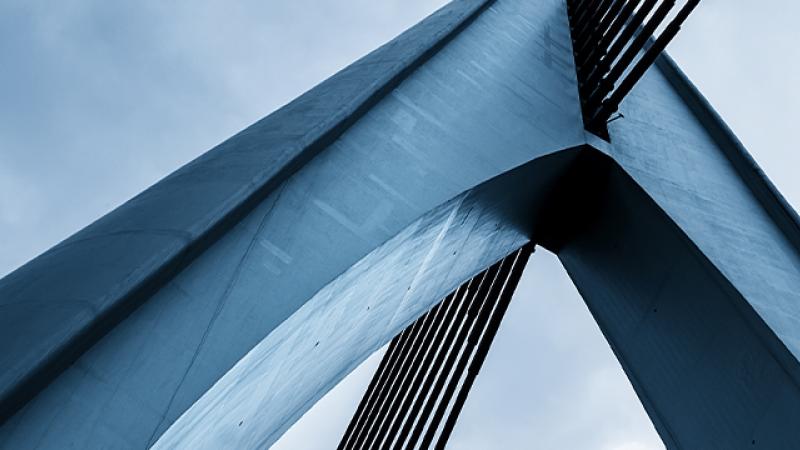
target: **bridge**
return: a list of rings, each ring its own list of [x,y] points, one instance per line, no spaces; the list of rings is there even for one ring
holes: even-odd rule
[[[429,384],[418,367],[435,367],[447,341],[441,325],[454,323],[478,299],[486,310],[473,306],[475,352],[462,364],[479,369],[522,259],[538,245],[557,254],[618,358],[666,446],[671,449],[795,448],[800,439],[800,252],[800,220],[729,129],[663,49],[698,2],[598,0],[457,0],[272,114],[250,126],[0,280],[0,445],[4,448],[267,448],[301,415],[369,355],[392,340],[407,352],[391,352],[340,445],[346,448],[402,448],[414,438],[414,418],[437,419],[441,448],[458,414],[446,418],[418,403],[380,388],[391,372],[410,393]],[[434,433],[420,429],[418,440],[433,446]],[[454,404],[465,402],[468,388],[450,395]],[[374,411],[381,420],[360,420],[364,411]]]

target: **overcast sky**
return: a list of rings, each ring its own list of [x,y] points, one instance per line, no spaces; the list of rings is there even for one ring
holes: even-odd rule
[[[446,3],[441,0],[312,0],[212,1],[0,0],[0,276],[9,272],[239,130],[282,105]],[[663,448],[626,379],[580,299],[553,256],[539,251],[534,257],[454,435],[452,449],[514,448],[643,450]],[[795,130],[800,122],[800,94],[796,23],[800,7],[791,0],[704,0],[669,51],[715,106],[792,204],[800,205],[799,154],[794,145]],[[276,446],[282,449],[331,448],[339,438],[377,362],[376,356],[315,408]]]

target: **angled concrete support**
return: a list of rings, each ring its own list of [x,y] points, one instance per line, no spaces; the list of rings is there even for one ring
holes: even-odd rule
[[[586,153],[565,182],[565,189],[557,197],[558,207],[551,210],[547,227],[564,233],[543,233],[544,243],[557,253],[613,349],[664,442],[671,449],[730,449],[749,448],[790,449],[800,442],[800,432],[795,425],[800,414],[800,381],[797,359],[745,297],[699,247],[614,160],[597,151]],[[733,251],[748,251],[741,245]]]

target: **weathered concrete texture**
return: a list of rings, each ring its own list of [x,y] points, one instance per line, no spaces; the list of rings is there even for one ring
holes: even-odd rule
[[[288,425],[349,370],[450,289],[526,241],[539,200],[572,157],[567,152],[535,170],[528,163],[584,141],[570,51],[568,41],[565,7],[559,0],[538,1],[508,0],[493,4],[442,49],[377,102],[335,140],[318,149],[314,141],[351,102],[389,76],[478,7],[480,2],[458,1],[394,44],[388,45],[176,173],[3,281],[0,292],[5,304],[3,385],[6,390],[39,363],[28,360],[13,364],[14,356],[52,352],[150,276],[166,276],[165,283],[0,428],[0,444],[6,448],[141,448],[154,443],[168,428],[167,445],[219,447],[220,442],[235,442],[238,449],[272,442]],[[263,199],[176,275],[164,272],[163,265],[214,226],[266,188]],[[473,188],[493,179],[513,183],[479,196]],[[346,335],[346,314],[352,314],[355,330]],[[246,388],[271,386],[261,397]],[[522,166],[530,168],[521,179],[512,170]],[[294,170],[283,182],[278,175],[288,167]],[[308,159],[302,167],[292,167],[292,159]],[[229,404],[219,393],[241,402]],[[302,316],[308,325],[294,329]],[[322,350],[336,359],[318,358]]]
[[[571,163],[577,151],[564,152],[539,159],[489,182],[427,214],[377,250],[360,261],[320,291],[251,351],[168,429],[153,448],[264,448],[269,446],[312,405],[367,356],[391,339],[421,314],[467,279],[530,239],[528,233],[543,205],[543,196]]]

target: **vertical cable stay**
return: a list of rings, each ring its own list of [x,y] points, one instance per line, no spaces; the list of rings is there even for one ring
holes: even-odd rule
[[[408,442],[404,447],[399,445],[395,448],[402,448],[413,449],[419,441],[432,412],[450,374],[473,322],[489,288],[496,277],[502,263],[502,261],[492,266],[480,276],[481,280],[479,285],[475,292],[471,294],[469,303],[464,305],[466,314],[459,325],[457,333],[452,334],[449,341],[444,344],[443,349],[438,358],[436,364],[442,367],[436,373],[435,382],[433,379],[430,394],[423,400],[424,404],[416,422],[408,437]]]
[[[473,280],[470,280],[466,285],[459,288],[455,295],[459,297],[453,300],[448,307],[447,314],[442,322],[440,323],[432,342],[428,348],[420,365],[413,379],[413,383],[409,386],[408,393],[400,406],[400,413],[389,431],[387,439],[381,447],[387,449],[402,436],[399,434],[400,428],[405,422],[413,420],[415,416],[410,412],[412,403],[422,395],[423,382],[428,379],[430,372],[434,370],[433,361],[436,354],[436,343],[443,341],[445,332],[452,326],[456,311],[463,309],[463,297],[469,293]]]
[[[567,6],[584,123],[587,130],[608,138],[606,126],[611,116],[616,113],[622,101],[679,31],[690,14],[698,5],[701,0],[686,0],[682,2],[675,0],[567,0]],[[674,9],[681,3],[680,9]]]
[[[337,450],[366,449],[444,449],[499,327],[526,263],[533,250],[533,244],[527,244],[463,284],[427,313],[419,318],[393,339],[339,444]]]

